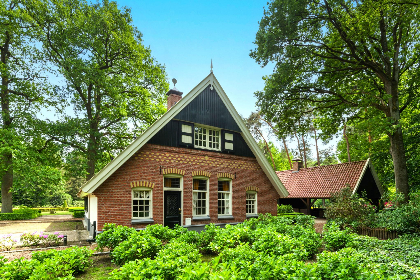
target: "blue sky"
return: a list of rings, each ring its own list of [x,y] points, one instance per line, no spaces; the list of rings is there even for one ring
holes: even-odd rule
[[[251,112],[256,110],[254,92],[263,89],[264,84],[262,77],[273,72],[273,67],[262,68],[249,56],[250,50],[254,48],[253,42],[258,28],[258,23],[263,15],[263,7],[267,5],[267,1],[254,0],[247,1],[140,1],[117,0],[118,5],[131,8],[134,25],[142,32],[145,45],[151,48],[153,57],[160,63],[165,65],[169,81],[176,77],[178,82],[176,88],[186,94],[210,73],[210,60],[213,59],[214,73],[238,112],[243,116],[248,116]]]

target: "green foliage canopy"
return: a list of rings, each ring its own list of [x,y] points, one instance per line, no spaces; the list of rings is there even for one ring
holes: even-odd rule
[[[58,73],[64,77],[66,85],[56,90],[72,105],[73,115],[63,115],[58,122],[47,122],[43,124],[49,137],[66,145],[85,157],[86,178],[90,179],[100,167],[97,162],[109,163],[109,155],[123,149],[132,141],[134,132],[141,131],[152,123],[165,111],[164,102],[164,94],[168,89],[164,68],[153,59],[150,49],[143,46],[140,32],[133,25],[129,8],[119,8],[116,2],[106,0],[93,4],[82,1],[57,0],[45,2],[27,0],[26,5],[34,20],[42,30],[42,46],[46,50],[49,61],[52,62]]]
[[[255,93],[258,100],[257,104],[268,118],[274,122],[281,123],[313,111],[319,119],[318,126],[329,133],[335,133],[345,119],[365,118],[369,120],[372,128],[388,135],[390,141],[397,191],[408,194],[408,179],[404,146],[400,118],[400,114],[412,105],[417,98],[419,73],[418,60],[420,52],[419,1],[375,1],[325,0],[321,1],[305,0],[292,1],[284,0],[275,0],[270,2],[260,23],[255,42],[257,46],[251,53],[251,57],[264,66],[271,62],[275,64],[274,74],[266,77],[264,91]]]

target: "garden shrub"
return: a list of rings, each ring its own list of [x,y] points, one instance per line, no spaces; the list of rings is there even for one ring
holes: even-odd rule
[[[112,261],[118,265],[122,265],[130,261],[143,258],[153,258],[160,249],[161,249],[162,243],[160,240],[144,232],[135,232],[126,240],[117,245],[111,253]]]
[[[323,252],[317,256],[317,269],[320,276],[322,276],[322,279],[341,279],[345,280],[350,279],[386,279],[375,273],[376,272],[368,270],[363,264],[363,260],[364,256],[352,248],[345,248],[341,250],[336,252]]]
[[[211,252],[210,244],[214,239],[216,236],[220,234],[222,230],[220,227],[213,224],[209,224],[205,226],[205,230],[200,232],[199,245],[199,246],[202,251],[202,252],[209,253]]]
[[[193,230],[189,231],[187,231],[187,232],[180,235],[175,239],[172,240],[175,241],[184,242],[196,245],[198,248],[198,244],[200,239],[200,234],[197,232]]]
[[[37,246],[41,245],[47,247],[53,246],[57,246],[61,243],[63,242],[64,235],[60,234],[56,232],[52,234],[45,234],[42,232],[39,233],[35,232],[31,234],[29,233],[25,233],[21,235],[20,239],[23,245],[28,247],[31,246]]]
[[[27,260],[23,258],[16,259],[6,263],[7,262],[2,261],[0,255],[0,275],[1,279],[8,280],[20,280],[29,279],[29,278],[33,271],[39,264],[39,262],[35,260]]]
[[[155,224],[153,225],[148,225],[144,230],[145,233],[155,237],[156,238],[162,241],[168,241],[181,235],[189,231],[185,228],[178,225],[176,225],[174,229],[170,229],[169,227],[161,225],[162,224]]]
[[[253,240],[252,236],[253,232],[247,227],[242,224],[238,224],[233,226],[228,224],[223,230],[221,230],[219,234],[215,235],[213,239],[208,246],[212,252],[219,253],[227,248],[233,248],[237,246],[242,243],[250,242]]]
[[[157,259],[167,260],[171,259],[178,258],[185,256],[188,258],[188,261],[195,262],[199,261],[201,257],[201,255],[199,251],[195,245],[180,241],[175,241],[167,244],[157,253],[156,258]]]
[[[74,218],[82,218],[86,215],[85,214],[84,210],[74,210],[72,214]]]
[[[387,228],[388,230],[395,231],[400,234],[413,233],[420,233],[420,192],[415,192],[409,194],[409,202],[399,206],[395,206],[389,209],[385,208],[375,215],[374,227],[380,227]]]
[[[286,205],[280,204],[282,205],[277,205],[277,214],[291,213],[295,212],[293,210],[293,207],[290,205]]]
[[[345,247],[352,241],[355,235],[353,234],[349,228],[343,229],[345,230],[340,230],[340,228],[338,224],[333,221],[324,226],[323,240],[325,245],[325,249],[331,251],[336,251]]]
[[[40,214],[37,210],[28,208],[26,207],[20,207],[19,209],[15,209],[14,208],[13,213],[0,213],[0,220],[27,220],[36,218],[40,216]]]
[[[257,238],[252,245],[252,249],[258,252],[270,255],[275,255],[279,256],[289,254],[293,255],[297,260],[303,260],[309,258],[310,253],[306,250],[303,243],[299,240],[278,232],[267,230],[269,229],[258,229]]]
[[[297,215],[292,218],[294,220],[295,224],[305,226],[303,227],[308,227],[313,228],[315,223],[315,217],[314,217],[310,215]]]
[[[349,227],[357,228],[366,226],[370,226],[374,218],[375,210],[376,212],[375,206],[371,205],[370,202],[365,199],[360,197],[356,194],[352,194],[352,190],[347,186],[338,192],[331,195],[331,203],[326,209],[325,213],[325,217],[329,220],[334,220],[342,227],[351,226]]]
[[[40,275],[44,275],[44,271],[48,271],[54,268],[54,263],[60,265],[60,269],[56,265],[55,267],[57,270],[68,270],[75,274],[82,272],[92,264],[90,257],[92,255],[92,251],[85,247],[73,247],[62,250],[50,250],[42,252],[35,252],[32,254],[32,258],[39,261],[47,267],[39,268]],[[53,265],[53,268],[49,268],[49,266]],[[43,277],[38,279],[44,279]]]
[[[120,280],[125,279],[174,279],[178,276],[186,274],[185,273],[184,269],[189,266],[196,263],[201,265],[200,255],[197,249],[194,245],[183,242],[171,242],[165,246],[153,260],[149,258],[139,259],[126,263],[118,270],[114,270],[111,275],[110,279],[116,279]]]
[[[32,259],[28,260],[21,258],[5,263],[0,261],[0,275],[1,279],[10,280],[19,280],[23,279],[38,280],[60,279],[64,280],[74,279],[73,275],[77,274],[85,270],[91,263],[90,257],[92,253],[89,249],[82,247],[73,247],[60,251],[52,250],[41,252],[37,252],[33,253]]]
[[[99,250],[103,250],[103,248],[107,248],[111,250],[111,251],[122,242],[126,240],[134,233],[137,231],[133,228],[119,225],[118,226],[114,224],[105,224],[103,228],[103,232],[96,237],[96,241]]]

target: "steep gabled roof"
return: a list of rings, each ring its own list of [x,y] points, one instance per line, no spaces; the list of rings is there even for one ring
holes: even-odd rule
[[[86,193],[91,193],[97,188],[142,147],[161,129],[204,90],[207,86],[212,85],[227,108],[229,112],[236,122],[241,131],[241,135],[255,156],[260,166],[271,182],[280,196],[281,197],[285,197],[289,194],[273,170],[247,128],[242,119],[239,115],[216,78],[212,72],[206,77],[201,82],[151,126],[139,137],[132,143],[113,160],[81,187],[81,192]]]
[[[300,169],[298,172],[292,170],[280,171],[276,172],[278,176],[289,193],[288,198],[330,198],[331,194],[336,192],[347,186],[351,188],[354,194],[358,189],[363,178],[369,167],[380,193],[383,192],[379,181],[369,158],[368,160],[355,162],[307,168]]]

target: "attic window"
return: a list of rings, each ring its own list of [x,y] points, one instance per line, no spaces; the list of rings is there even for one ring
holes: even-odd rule
[[[205,127],[195,125],[194,128],[194,147],[196,148],[200,148],[212,150],[220,150],[220,146],[221,138],[220,140],[221,131],[216,129]]]

